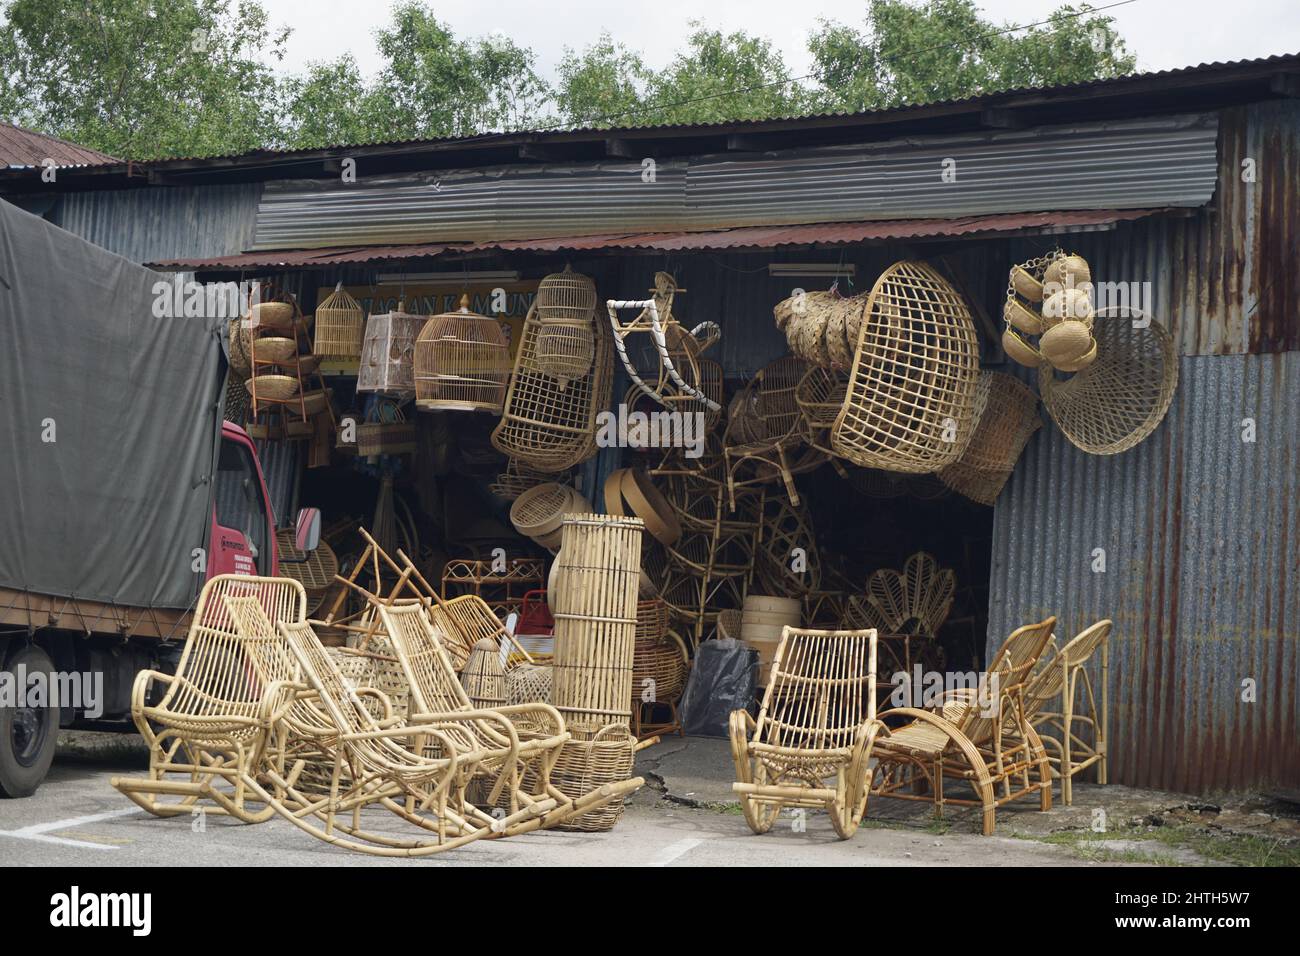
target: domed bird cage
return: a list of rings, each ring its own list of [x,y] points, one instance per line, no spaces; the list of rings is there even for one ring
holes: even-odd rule
[[[590,370],[595,354],[594,319],[596,304],[596,289],[591,277],[575,273],[567,265],[564,271],[546,276],[539,284],[536,299],[536,312],[540,325],[537,342],[536,360],[541,371],[559,380],[561,389],[565,389],[570,382],[582,377]]]
[[[362,307],[343,287],[339,281],[334,292],[318,305],[315,314],[313,354],[332,359],[357,359],[361,355],[366,323],[366,318]]]
[[[968,306],[957,291],[933,268],[922,262],[900,261],[882,273],[869,295],[852,364],[847,395],[831,430],[832,452],[860,466],[909,473],[930,473],[959,459],[975,428],[979,349]]]
[[[421,330],[415,343],[414,376],[417,409],[428,411],[469,411],[482,410],[497,414],[501,413],[511,367],[508,344],[505,333],[495,319],[469,311],[467,297],[463,297],[460,311],[431,316]]]
[[[398,309],[388,313],[370,316],[367,322],[358,371],[356,392],[377,392],[408,394],[415,391],[414,370],[415,342],[427,320],[428,316],[406,313],[400,302]]]

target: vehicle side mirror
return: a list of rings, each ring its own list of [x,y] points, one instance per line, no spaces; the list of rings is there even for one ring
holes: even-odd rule
[[[295,544],[298,550],[308,552],[314,551],[319,545],[321,533],[321,517],[320,510],[316,508],[303,508],[298,513],[295,530]]]

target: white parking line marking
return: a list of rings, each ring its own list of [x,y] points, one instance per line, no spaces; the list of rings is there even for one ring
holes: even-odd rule
[[[660,850],[648,865],[656,867],[665,867],[704,842],[699,839],[684,839],[671,844]]]
[[[111,819],[141,813],[136,807],[122,810],[84,816],[35,825],[12,831],[0,831],[0,837],[8,837],[84,848],[114,850],[119,849],[118,846],[60,837],[49,835],[53,831],[66,830]]]

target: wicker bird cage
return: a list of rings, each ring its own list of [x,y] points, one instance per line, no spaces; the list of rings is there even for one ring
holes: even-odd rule
[[[424,411],[487,411],[498,415],[502,408],[510,371],[509,345],[501,325],[492,318],[468,311],[463,298],[461,311],[430,316],[419,333],[415,345],[413,374],[417,408]]]
[[[596,349],[594,318],[597,301],[594,282],[587,276],[574,273],[567,265],[564,271],[546,276],[539,284],[536,299],[536,314],[541,326],[538,333],[536,359],[541,371],[557,379],[562,390],[572,381],[584,376],[591,368]]]
[[[505,705],[507,701],[506,676],[501,660],[500,647],[491,638],[482,638],[475,643],[460,675],[460,680],[471,702],[476,708],[489,709]]]
[[[909,473],[928,473],[958,460],[973,432],[979,352],[975,329],[966,302],[934,268],[920,262],[900,261],[885,271],[870,293],[853,362],[846,399],[830,433],[834,453],[859,465]]]
[[[356,391],[407,394],[415,392],[414,361],[416,340],[428,317],[404,312],[400,308],[396,311],[370,316],[367,321],[358,372]]]
[[[336,359],[357,359],[361,356],[366,324],[366,319],[363,307],[344,289],[341,281],[329,296],[316,307],[313,353],[319,356]]]
[[[1010,476],[1014,466],[1029,439],[1042,423],[1037,411],[1037,396],[1029,386],[1009,374],[981,371],[977,404],[981,409],[975,432],[960,461],[937,472],[940,480],[957,492],[979,503],[992,505]]]
[[[563,540],[559,558],[558,592],[555,597],[555,622],[552,700],[572,730],[594,732],[612,721],[626,723],[631,718],[632,672],[637,615],[643,521],[635,518],[592,515],[567,515],[563,520]]]
[[[596,357],[590,372],[561,389],[557,380],[544,372],[537,361],[537,341],[541,328],[534,306],[525,323],[500,421],[492,433],[491,442],[498,450],[528,466],[547,473],[562,472],[595,455],[597,415],[609,405],[612,380],[612,334],[605,326],[596,323]]]
[[[1081,450],[1096,455],[1115,455],[1139,444],[1157,428],[1168,410],[1177,386],[1178,371],[1174,340],[1164,328],[1139,310],[1123,306],[1099,310],[1092,329],[1099,348],[1095,362],[1065,380],[1048,368],[1039,369],[1039,389],[1048,412],[1069,441]]]

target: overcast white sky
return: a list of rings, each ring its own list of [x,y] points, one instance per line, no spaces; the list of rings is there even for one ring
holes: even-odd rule
[[[694,0],[548,0],[451,0],[429,4],[458,36],[477,36],[500,30],[537,52],[540,69],[549,78],[566,45],[579,49],[596,39],[602,30],[645,54],[650,66],[663,66],[682,44],[692,17],[723,30],[743,29],[770,38],[796,74],[808,73],[806,36],[819,17],[860,25],[867,4],[861,0],[717,0],[709,5]],[[1210,62],[1300,52],[1300,0],[1138,0],[1110,12],[1144,70],[1158,70]],[[389,0],[261,0],[275,22],[293,27],[284,68],[293,72],[312,59],[329,59],[349,50],[367,72],[379,65],[372,32],[388,20]],[[1021,24],[1038,21],[1060,4],[1058,0],[984,0],[979,5],[991,20]],[[1095,7],[1113,0],[1092,0]]]

